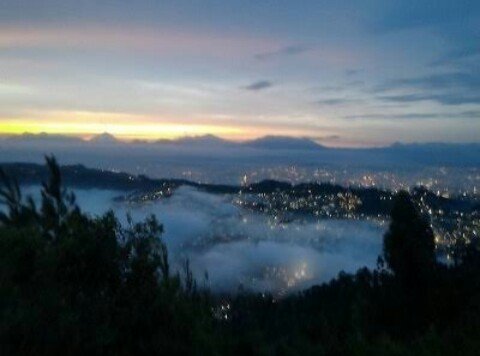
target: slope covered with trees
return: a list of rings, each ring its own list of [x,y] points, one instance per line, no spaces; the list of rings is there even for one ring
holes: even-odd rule
[[[456,265],[446,266],[436,262],[433,235],[429,223],[419,212],[408,193],[402,192],[395,197],[391,214],[392,221],[384,240],[384,252],[375,270],[361,269],[354,276],[343,273],[331,282],[279,300],[267,295],[253,295],[240,292],[234,296],[212,295],[193,280],[187,260],[181,272],[171,271],[166,247],[162,240],[162,226],[153,216],[142,222],[121,226],[112,212],[95,218],[86,214],[76,205],[74,195],[63,190],[60,169],[53,158],[47,158],[49,178],[43,185],[41,203],[37,207],[32,199],[25,199],[17,183],[3,174],[0,195],[6,209],[0,215],[0,355],[113,355],[478,355],[480,343],[480,244],[475,240],[467,245],[459,243]]]

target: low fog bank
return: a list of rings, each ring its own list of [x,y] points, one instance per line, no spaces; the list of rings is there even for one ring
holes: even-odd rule
[[[200,285],[206,284],[213,290],[219,292],[234,292],[240,289],[262,292],[269,291],[279,295],[328,281],[336,276],[340,271],[353,272],[362,267],[374,267],[381,250],[383,227],[367,221],[339,220],[327,220],[304,222],[279,223],[272,217],[244,210],[232,204],[232,196],[212,195],[183,186],[170,198],[154,202],[135,204],[113,201],[121,192],[105,190],[75,190],[77,201],[83,210],[96,215],[113,209],[124,224],[128,212],[136,222],[151,214],[155,214],[164,227],[165,232],[163,237],[168,247],[173,266],[178,269],[187,257],[190,261],[193,272]],[[26,191],[38,199],[40,186],[29,186]]]

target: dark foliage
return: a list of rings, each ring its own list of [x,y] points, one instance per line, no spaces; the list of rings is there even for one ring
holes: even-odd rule
[[[405,287],[418,288],[425,284],[431,276],[436,264],[435,259],[435,245],[433,232],[427,219],[421,216],[412,200],[407,192],[403,191],[397,194],[394,201],[394,205],[391,212],[391,224],[384,238],[384,256],[389,268],[392,270],[396,277],[404,283]]]
[[[142,222],[121,226],[112,212],[99,217],[92,217],[82,212],[75,203],[75,197],[62,188],[62,177],[54,158],[47,158],[47,166],[50,173],[43,186],[41,203],[37,208],[32,199],[23,197],[17,183],[1,173],[2,185],[0,196],[5,209],[0,215],[0,355],[335,355],[477,355],[480,347],[480,242],[458,243],[455,266],[440,265],[435,260],[433,234],[428,221],[421,216],[407,192],[399,193],[394,200],[391,225],[385,237],[384,255],[376,270],[361,269],[354,275],[342,273],[331,282],[279,300],[267,295],[253,295],[240,292],[235,296],[212,296],[197,287],[187,260],[182,277],[171,272],[166,246],[161,239],[162,227],[153,216]]]
[[[0,193],[7,205],[7,213],[1,215],[0,240],[0,355],[67,355],[104,354],[127,355],[182,354],[205,354],[209,348],[207,334],[212,325],[206,297],[197,292],[190,281],[187,287],[183,287],[179,276],[172,276],[169,269],[167,250],[161,239],[162,227],[153,216],[142,222],[122,227],[111,212],[94,218],[82,213],[75,203],[74,196],[63,191],[58,166],[53,158],[46,158],[51,173],[49,180],[43,185],[41,207],[37,208],[31,199],[24,205],[18,185],[4,177],[4,187]]]

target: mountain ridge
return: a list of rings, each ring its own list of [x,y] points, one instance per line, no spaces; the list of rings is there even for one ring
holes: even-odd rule
[[[149,145],[153,144],[194,145],[210,145],[220,146],[222,145],[241,148],[244,147],[262,149],[279,149],[327,150],[331,149],[336,150],[355,150],[410,149],[429,149],[462,148],[472,148],[476,149],[480,148],[480,142],[453,143],[449,142],[395,142],[389,145],[373,147],[330,147],[317,142],[314,138],[308,137],[300,137],[277,135],[268,135],[257,138],[244,141],[237,141],[225,139],[212,134],[189,136],[184,136],[173,139],[161,139],[150,141],[137,139],[128,141],[119,139],[115,136],[107,132],[96,135],[87,140],[76,136],[62,134],[36,133],[25,132],[17,135],[0,135],[0,140],[6,140],[11,143],[16,142],[32,142],[79,143],[122,144],[126,145],[133,144],[142,144]]]

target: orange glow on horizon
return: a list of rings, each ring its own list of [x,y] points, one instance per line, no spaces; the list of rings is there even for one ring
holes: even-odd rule
[[[137,140],[153,141],[161,139],[168,139],[172,140],[188,136],[199,136],[211,134],[229,140],[238,142],[263,137],[268,135],[310,138],[318,142],[318,140],[311,136],[311,131],[288,129],[278,129],[274,130],[265,126],[254,127],[240,126],[229,126],[208,124],[166,123],[141,122],[137,116],[128,117],[115,114],[104,114],[109,117],[108,122],[93,122],[90,117],[84,117],[84,113],[76,113],[72,118],[71,122],[14,119],[0,120],[0,136],[12,136],[26,134],[42,134],[61,135],[77,137],[87,140],[99,134],[108,133],[120,140],[126,141]],[[385,146],[381,143],[376,145],[369,144],[362,142],[343,140],[339,142],[326,142],[319,140],[321,144],[330,147],[366,147]]]
[[[202,124],[149,123],[126,122],[108,123],[84,122],[49,122],[17,120],[6,121],[0,122],[0,134],[7,135],[17,135],[25,133],[40,134],[38,133],[57,134],[76,136],[86,138],[106,132],[111,134],[120,139],[130,140],[131,139],[143,139],[147,140],[164,139],[173,139],[184,136],[193,136],[209,134],[232,138],[242,138],[245,134],[245,130],[240,128]]]
[[[136,140],[153,141],[161,139],[168,139],[172,140],[187,136],[200,136],[209,134],[237,142],[259,138],[267,135],[297,137],[306,137],[330,147],[347,147],[370,146],[354,141],[349,141],[348,138],[338,141],[321,140],[321,136],[337,134],[337,132],[321,130],[317,132],[311,129],[305,128],[282,127],[278,125],[274,128],[263,123],[258,125],[236,125],[223,122],[213,122],[207,118],[198,119],[196,124],[177,118],[157,118],[141,115],[125,113],[78,111],[50,111],[37,118],[37,113],[30,113],[27,118],[14,117],[6,118],[0,118],[0,135],[6,136],[19,135],[26,133],[37,134],[41,133],[79,137],[86,140],[103,133],[108,133],[120,140],[127,141]]]

